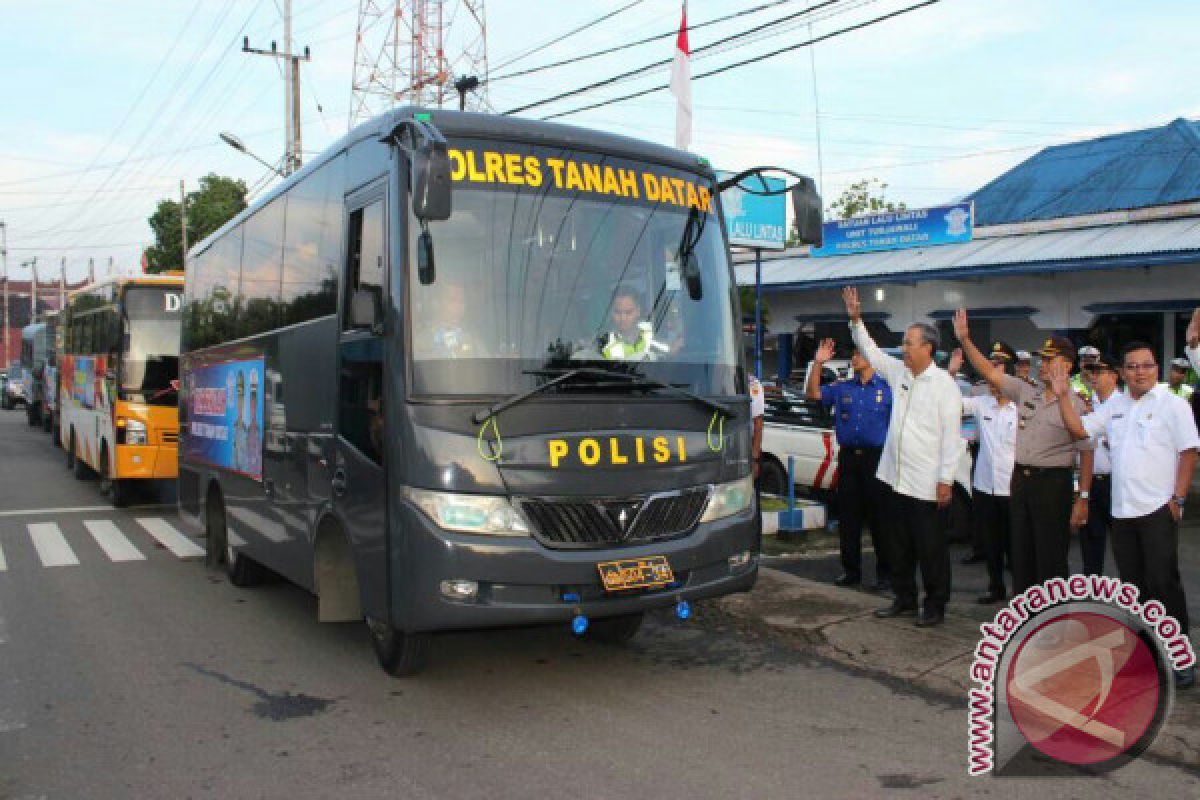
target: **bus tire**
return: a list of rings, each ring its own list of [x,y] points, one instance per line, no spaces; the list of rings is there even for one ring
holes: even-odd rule
[[[758,478],[756,482],[757,488],[761,493],[779,496],[784,496],[788,495],[787,478],[787,472],[779,461],[773,457],[767,456],[761,460]]]
[[[226,574],[231,585],[240,588],[248,588],[261,584],[266,574],[264,568],[245,554],[236,552],[229,539],[225,508],[219,491],[215,487],[210,490],[205,506],[206,550],[206,563],[214,567],[221,563],[225,565]]]
[[[73,430],[72,432],[69,462],[72,468],[73,476],[78,480],[86,480],[90,478],[92,473],[91,469],[79,455],[77,447],[77,441]]]
[[[44,433],[52,433],[53,429],[52,419],[52,415],[48,413],[42,413],[42,428]]]
[[[114,507],[123,508],[129,504],[132,486],[129,481],[111,477],[110,455],[106,445],[101,449],[101,492],[109,497]]]
[[[72,429],[68,438],[63,440],[63,447],[65,455],[65,465],[68,470],[73,470],[74,466],[74,431]]]
[[[376,655],[383,670],[394,677],[408,677],[419,673],[427,667],[430,653],[432,637],[430,633],[406,633],[395,628],[389,624],[368,619],[367,623]]]
[[[638,632],[644,620],[644,613],[640,612],[590,620],[585,637],[591,640],[607,644],[618,645],[624,644],[631,640]]]
[[[32,404],[26,404],[26,412],[27,422],[30,427],[37,427],[40,423],[40,418],[36,407]]]

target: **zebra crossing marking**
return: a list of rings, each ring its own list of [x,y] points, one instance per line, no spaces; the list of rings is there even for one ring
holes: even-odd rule
[[[141,553],[117,527],[111,520],[84,520],[83,524],[111,561],[118,562],[145,560],[145,556]]]
[[[206,552],[164,519],[159,517],[137,518],[138,524],[167,549],[182,560],[189,560],[203,558]]]
[[[0,548],[0,572],[7,571],[7,565],[4,554],[2,548]]]
[[[79,562],[57,523],[51,522],[29,523],[27,528],[33,544],[44,567],[67,566],[77,566]]]

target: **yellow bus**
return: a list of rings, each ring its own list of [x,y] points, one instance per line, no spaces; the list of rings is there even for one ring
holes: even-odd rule
[[[183,273],[164,273],[159,275],[113,278],[71,292],[61,322],[64,335],[59,374],[60,435],[69,468],[80,481],[98,473],[102,490],[116,506],[126,506],[138,484],[153,480],[174,481],[178,473],[178,371]]]

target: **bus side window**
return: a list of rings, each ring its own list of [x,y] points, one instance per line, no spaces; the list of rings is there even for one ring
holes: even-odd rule
[[[347,310],[344,316],[344,328],[370,327],[383,320],[384,252],[384,224],[383,203],[382,199],[372,202],[364,208],[352,211],[348,220],[347,276],[348,280]],[[369,298],[370,306],[363,307]],[[370,320],[364,317],[370,313]]]

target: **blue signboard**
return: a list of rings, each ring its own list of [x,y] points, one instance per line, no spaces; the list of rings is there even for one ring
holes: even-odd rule
[[[188,433],[185,450],[188,457],[201,462],[235,471],[261,481],[263,435],[262,424],[264,405],[264,363],[262,357],[199,367],[188,373]]]
[[[723,191],[720,197],[725,220],[727,234],[731,245],[765,249],[784,249],[787,236],[786,211],[786,194],[780,194],[764,196],[750,193],[735,186]],[[752,176],[744,179],[742,185],[761,192],[764,178],[769,191],[780,191],[785,188],[785,181],[777,178]],[[718,171],[718,180],[730,178],[734,173]]]
[[[823,225],[824,242],[822,247],[812,249],[811,256],[820,257],[931,246],[971,241],[973,234],[973,205],[969,202],[923,209],[912,209],[827,222]]]

